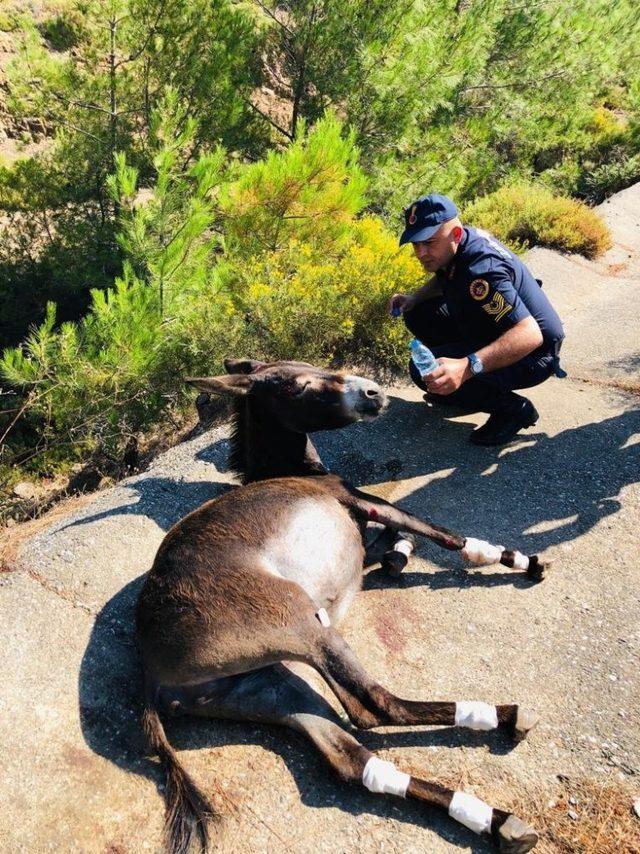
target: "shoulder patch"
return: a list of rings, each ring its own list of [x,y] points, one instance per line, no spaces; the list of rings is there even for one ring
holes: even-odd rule
[[[490,288],[488,282],[483,279],[474,279],[469,286],[469,291],[472,298],[479,301],[485,299],[489,292]]]

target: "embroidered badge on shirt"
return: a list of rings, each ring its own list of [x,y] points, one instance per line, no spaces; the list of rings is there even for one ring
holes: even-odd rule
[[[490,316],[493,317],[496,323],[500,321],[506,314],[512,310],[513,306],[507,302],[502,294],[498,292],[494,292],[493,296],[490,302],[482,305],[483,310]]]
[[[469,289],[470,294],[474,299],[479,301],[484,299],[489,294],[489,286],[488,282],[482,279],[476,279],[471,282]]]

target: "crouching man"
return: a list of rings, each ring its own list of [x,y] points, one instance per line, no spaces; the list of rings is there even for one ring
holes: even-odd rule
[[[411,243],[415,254],[427,273],[435,274],[427,283],[412,294],[394,294],[390,301],[390,312],[401,313],[409,330],[435,354],[439,367],[422,377],[410,361],[411,378],[424,391],[427,402],[489,413],[487,423],[472,432],[470,441],[479,445],[501,445],[512,440],[521,429],[534,426],[539,416],[531,401],[513,390],[536,386],[553,374],[565,376],[559,365],[559,354],[564,334],[561,321],[538,282],[519,258],[485,231],[462,225],[455,204],[446,196],[433,194],[421,197],[405,210],[405,229],[400,238],[400,245]]]

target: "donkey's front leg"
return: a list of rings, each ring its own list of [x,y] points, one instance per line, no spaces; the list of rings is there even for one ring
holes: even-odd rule
[[[526,571],[528,576],[537,581],[542,580],[550,562],[542,562],[538,555],[525,555],[520,552],[471,537],[466,537],[435,524],[426,521],[396,507],[383,499],[366,493],[344,484],[345,490],[342,499],[359,517],[380,523],[390,528],[417,535],[424,536],[446,549],[461,552],[464,558],[475,565],[484,565],[499,563],[511,569]]]

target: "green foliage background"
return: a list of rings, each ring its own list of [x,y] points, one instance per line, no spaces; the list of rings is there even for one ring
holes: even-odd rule
[[[448,192],[470,218],[519,248],[535,242],[594,256],[607,247],[607,232],[582,202],[594,203],[640,178],[640,20],[633,0],[513,3],[506,0],[300,0],[278,3],[258,0],[54,0],[37,21],[15,0],[0,20],[20,49],[7,74],[4,107],[10,117],[43,127],[48,143],[39,154],[0,164],[0,346],[5,346],[0,421],[1,461],[44,472],[96,453],[119,459],[132,440],[185,405],[181,376],[219,372],[225,354],[358,363],[383,371],[404,363],[405,335],[384,313],[387,296],[420,284],[419,267],[395,245],[401,206],[425,191]]]

